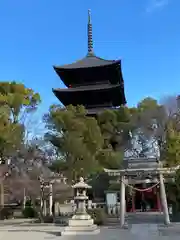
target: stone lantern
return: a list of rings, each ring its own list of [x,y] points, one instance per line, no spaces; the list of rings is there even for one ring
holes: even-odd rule
[[[73,219],[88,219],[91,217],[87,214],[86,209],[86,203],[88,199],[88,196],[86,195],[87,191],[87,189],[89,189],[92,187],[90,186],[83,181],[85,180],[81,177],[79,182],[72,186],[76,191],[76,197],[75,195],[74,199],[77,203],[77,208],[76,213],[73,217]]]
[[[87,189],[89,189],[92,187],[90,186],[84,182],[84,180],[81,176],[79,182],[72,186],[76,191],[76,196],[75,194],[74,200],[76,200],[77,204],[77,209],[75,213],[71,219],[69,221],[68,227],[65,228],[64,232],[62,232],[62,235],[80,235],[95,234],[99,233],[99,228],[98,230],[97,225],[94,224],[94,221],[88,213],[87,214],[86,207],[86,201],[88,200],[88,196],[86,195]]]

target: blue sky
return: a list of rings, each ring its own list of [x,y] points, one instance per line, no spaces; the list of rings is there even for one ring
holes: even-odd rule
[[[14,80],[21,81],[28,87],[32,88],[40,93],[43,101],[41,109],[42,112],[47,110],[50,104],[58,102],[52,92],[52,88],[62,87],[63,85],[51,66],[58,65],[72,62],[85,56],[87,52],[87,13],[89,7],[91,9],[92,15],[94,47],[96,55],[108,59],[122,59],[122,67],[125,84],[125,89],[128,105],[134,105],[141,99],[148,96],[159,98],[165,95],[170,95],[179,93],[180,89],[180,30],[179,26],[180,18],[179,10],[180,8],[180,0],[93,0],[89,1],[83,0],[4,0],[0,0],[0,29],[1,33],[0,42],[0,80]]]

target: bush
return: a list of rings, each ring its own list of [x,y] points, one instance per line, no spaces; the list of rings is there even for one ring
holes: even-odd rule
[[[12,217],[13,217],[13,209],[11,208],[5,207],[1,209],[0,212],[0,218],[1,220],[8,219]]]
[[[25,209],[24,208],[22,212],[24,217],[27,218],[35,218],[37,215],[36,211],[30,206],[26,206]]]
[[[53,216],[52,216],[46,215],[48,216],[44,216],[43,221],[44,219],[44,223],[53,223],[54,221],[54,220]]]
[[[104,209],[100,208],[95,208],[97,209],[90,209],[87,211],[90,216],[91,216],[94,221],[95,224],[99,225],[103,225],[106,219],[106,215]]]

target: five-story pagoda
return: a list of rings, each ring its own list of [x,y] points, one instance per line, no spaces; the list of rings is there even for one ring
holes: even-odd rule
[[[76,106],[77,105],[84,105],[87,110],[88,110],[88,114],[93,115],[108,108],[117,107],[125,104],[126,102],[124,91],[124,83],[122,75],[121,66],[121,60],[106,60],[96,56],[93,50],[92,27],[90,11],[89,9],[88,14],[88,52],[86,57],[71,64],[60,66],[54,66],[55,71],[67,87],[68,88],[63,88],[53,89],[55,96],[61,101],[64,106],[71,104]]]

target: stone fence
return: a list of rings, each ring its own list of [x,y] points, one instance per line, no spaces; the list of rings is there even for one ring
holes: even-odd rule
[[[114,205],[107,205],[105,202],[95,203],[90,200],[88,200],[87,205],[86,204],[88,210],[93,209],[101,208],[104,209],[107,214],[111,216],[115,216],[120,214],[120,202]],[[72,215],[76,210],[76,205],[74,201],[72,199],[70,203],[59,204],[58,202],[55,203],[55,207],[54,212],[55,212],[55,216],[64,215]]]

